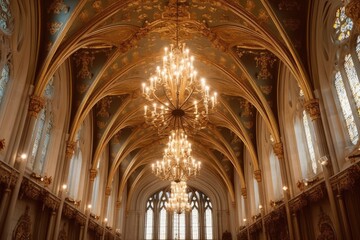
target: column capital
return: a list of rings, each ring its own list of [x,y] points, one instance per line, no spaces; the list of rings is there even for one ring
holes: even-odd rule
[[[319,101],[318,99],[310,99],[304,103],[305,108],[307,112],[310,116],[311,120],[315,121],[313,120],[319,119],[321,118],[321,114],[320,110]]]
[[[94,181],[97,175],[97,170],[95,169],[90,169],[90,181]]]
[[[29,108],[28,109],[30,116],[37,118],[38,113],[44,108],[45,104],[45,100],[44,98],[40,96],[39,96],[34,95],[30,96]]]
[[[110,196],[111,194],[111,189],[112,191],[111,187],[107,186],[109,187],[106,187],[105,192],[105,196]]]
[[[116,207],[118,210],[121,206],[121,201],[116,201]]]
[[[283,143],[281,142],[276,142],[278,143],[274,143],[273,146],[274,153],[277,157],[279,160],[284,158],[284,154]]]
[[[351,18],[354,23],[354,24],[358,31],[360,31],[360,0],[351,0],[346,6],[345,8],[345,12],[347,16]]]
[[[241,188],[241,194],[246,200],[247,195],[247,191],[246,186],[245,188]]]
[[[73,155],[75,151],[76,146],[76,142],[72,141],[67,141],[66,146],[66,150],[65,155],[66,159],[71,159],[71,158]]]
[[[261,182],[262,181],[261,170],[259,169],[254,171],[254,176],[257,182]]]

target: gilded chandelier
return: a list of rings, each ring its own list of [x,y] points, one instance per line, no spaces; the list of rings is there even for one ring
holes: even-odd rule
[[[191,206],[189,202],[188,195],[187,191],[186,193],[186,189],[187,187],[186,182],[182,181],[180,182],[171,182],[171,190],[170,197],[167,203],[166,204],[166,210],[169,211],[179,214],[184,213],[182,212],[187,211],[191,210]]]
[[[143,95],[152,105],[144,105],[144,115],[146,123],[155,126],[160,134],[167,133],[177,125],[184,129],[190,130],[190,132],[196,131],[205,127],[208,121],[209,111],[213,109],[217,102],[217,95],[216,91],[211,97],[209,86],[206,85],[205,79],[198,80],[197,72],[194,67],[194,57],[189,55],[189,49],[185,48],[185,44],[179,46],[178,43],[175,47],[171,44],[170,49],[165,48],[165,55],[163,61],[162,67],[158,66],[156,70],[156,74],[149,79],[149,85],[143,83],[142,88]]]
[[[163,180],[176,181],[174,182],[186,181],[190,177],[195,176],[198,174],[201,167],[201,162],[196,160],[190,156],[192,151],[191,144],[188,140],[186,135],[183,130],[174,130],[169,137],[169,140],[166,148],[164,152],[162,161],[157,161],[156,164],[152,164],[152,172],[158,177]]]

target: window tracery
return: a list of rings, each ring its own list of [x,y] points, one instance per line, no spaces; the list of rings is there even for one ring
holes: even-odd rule
[[[166,211],[165,205],[168,200],[170,192],[170,188],[165,188],[156,193],[149,198],[146,204],[145,215],[145,228],[144,239],[167,239],[169,235],[173,239],[187,239],[188,235],[192,240],[199,239],[213,239],[213,225],[212,204],[209,197],[197,190],[189,189],[189,196],[191,207],[191,211],[180,214],[180,215],[172,213]],[[200,229],[204,229],[203,236],[201,233]],[[158,236],[153,235],[157,232]]]
[[[0,83],[0,105],[2,102],[3,98],[5,94],[6,89],[8,81],[9,81],[9,76],[10,72],[9,68],[9,64],[8,63],[4,65],[2,71],[1,70]]]
[[[355,69],[353,60],[351,56],[351,54],[347,54],[345,57],[344,67],[347,77],[349,81],[350,88],[357,108],[358,113],[360,116],[360,82],[357,74]]]
[[[347,17],[345,11],[345,6],[342,7],[341,7],[336,11],[336,15],[333,27],[335,30],[336,37],[338,41],[344,41],[344,40],[349,38],[353,27],[353,20],[352,22],[351,18]]]

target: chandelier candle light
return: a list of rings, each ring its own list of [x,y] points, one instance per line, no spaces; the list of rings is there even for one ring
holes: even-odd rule
[[[144,96],[151,104],[152,106],[144,105],[144,116],[147,123],[156,127],[160,133],[167,133],[174,127],[196,131],[205,127],[208,120],[209,110],[213,110],[217,102],[217,93],[215,92],[210,97],[210,87],[206,85],[204,77],[199,81],[197,76],[197,72],[194,67],[194,57],[189,55],[189,49],[185,48],[185,43],[180,47],[171,45],[170,49],[165,48],[165,55],[163,61],[162,67],[158,66],[156,70],[156,75],[149,79],[150,84],[143,83],[142,90]]]
[[[152,164],[152,172],[158,177],[163,180],[175,181],[176,182],[186,181],[190,177],[195,176],[198,174],[201,167],[201,162],[196,160],[190,156],[192,151],[191,144],[188,140],[186,135],[183,130],[174,130],[169,137],[169,140],[166,149],[165,148],[162,161],[158,161]]]
[[[188,211],[192,208],[189,202],[187,191],[186,192],[187,187],[186,182],[182,181],[178,182],[171,182],[171,190],[170,197],[167,203],[166,204],[166,210],[169,211],[179,214],[183,213],[184,211]]]

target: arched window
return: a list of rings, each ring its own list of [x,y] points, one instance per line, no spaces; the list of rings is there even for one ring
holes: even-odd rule
[[[205,239],[213,239],[213,221],[212,204],[209,197],[208,197],[203,193],[197,190],[192,189],[188,189],[189,199],[191,207],[191,211],[180,214],[167,212],[165,206],[170,194],[170,187],[163,189],[151,196],[146,203],[144,239],[168,239],[169,236],[172,239],[187,239],[187,236],[194,240]],[[204,233],[201,233],[200,229],[204,229]],[[158,232],[158,236],[153,235]]]
[[[8,83],[10,74],[9,63],[6,63],[3,67],[1,71],[0,82],[0,106],[1,104],[3,99],[6,91],[7,83]]]
[[[302,116],[303,114],[302,120],[305,133],[307,147],[308,153],[310,157],[311,163],[311,169],[313,174],[316,174],[318,169],[317,168],[317,163],[315,153],[314,145],[310,128],[309,121],[310,121],[308,115],[304,109]]]
[[[356,69],[355,64],[359,65],[359,54],[360,50],[359,41],[359,36],[357,37],[356,46],[352,49],[351,33],[353,28],[353,21],[345,15],[345,7],[340,7],[336,13],[334,25],[333,25],[337,41],[336,43],[339,47],[339,51],[337,55],[338,59],[336,59],[339,64],[335,67],[335,71],[333,84],[336,92],[341,113],[344,120],[344,128],[346,128],[346,132],[352,145],[356,145],[359,139],[355,116],[360,116],[360,91],[359,70]],[[355,51],[352,50],[355,48]]]
[[[54,87],[53,83],[55,78],[52,78],[47,85],[44,94],[45,101],[45,105],[38,115],[36,126],[34,133],[34,138],[33,146],[30,159],[27,163],[27,168],[33,172],[37,174],[43,175],[44,164],[46,159],[46,155],[51,135],[51,131],[53,127],[53,118],[52,105],[52,101],[54,94]]]

